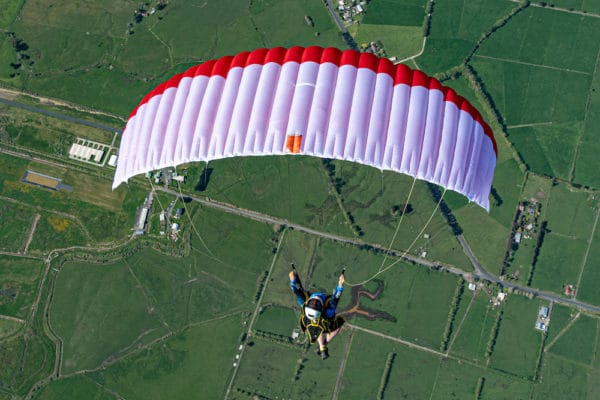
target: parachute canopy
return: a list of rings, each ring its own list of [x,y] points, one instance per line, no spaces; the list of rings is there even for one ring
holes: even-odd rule
[[[130,115],[123,133],[113,187],[140,173],[193,161],[209,161],[228,157],[295,154],[352,161],[413,176],[461,193],[489,211],[489,194],[496,162],[497,150],[492,131],[475,108],[465,99],[422,72],[368,53],[319,47],[277,48],[253,50],[208,61],[193,67],[163,83],[147,94]]]

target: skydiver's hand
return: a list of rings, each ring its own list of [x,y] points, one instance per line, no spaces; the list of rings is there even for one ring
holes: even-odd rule
[[[297,279],[297,275],[295,271],[290,271],[289,273],[289,277],[290,281],[296,281]]]
[[[345,278],[343,274],[341,275],[340,275],[339,279],[338,286],[342,287],[345,281]]]

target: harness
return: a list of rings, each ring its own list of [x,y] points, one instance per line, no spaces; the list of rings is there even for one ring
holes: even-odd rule
[[[311,320],[306,317],[305,312],[306,302],[302,307],[302,311],[300,319],[300,326],[303,332],[308,334],[309,339],[310,343],[315,343],[320,335],[325,332],[329,332],[328,324],[328,320],[323,317],[323,313],[329,305],[330,300],[330,296],[328,296],[325,301],[323,305],[323,309],[322,316],[315,320]]]

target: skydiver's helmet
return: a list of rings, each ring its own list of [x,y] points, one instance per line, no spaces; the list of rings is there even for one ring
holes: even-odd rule
[[[321,298],[316,295],[311,295],[304,308],[305,315],[309,320],[314,321],[320,318],[323,307],[323,303]]]

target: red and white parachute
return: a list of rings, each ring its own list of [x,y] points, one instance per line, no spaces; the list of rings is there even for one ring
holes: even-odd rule
[[[236,156],[297,154],[352,161],[413,176],[458,192],[488,210],[490,188],[496,163],[497,151],[492,131],[475,108],[466,100],[424,73],[367,53],[318,47],[259,49],[202,63],[158,86],[144,98],[131,114],[122,137],[113,188],[140,173],[193,161],[207,161]]]

